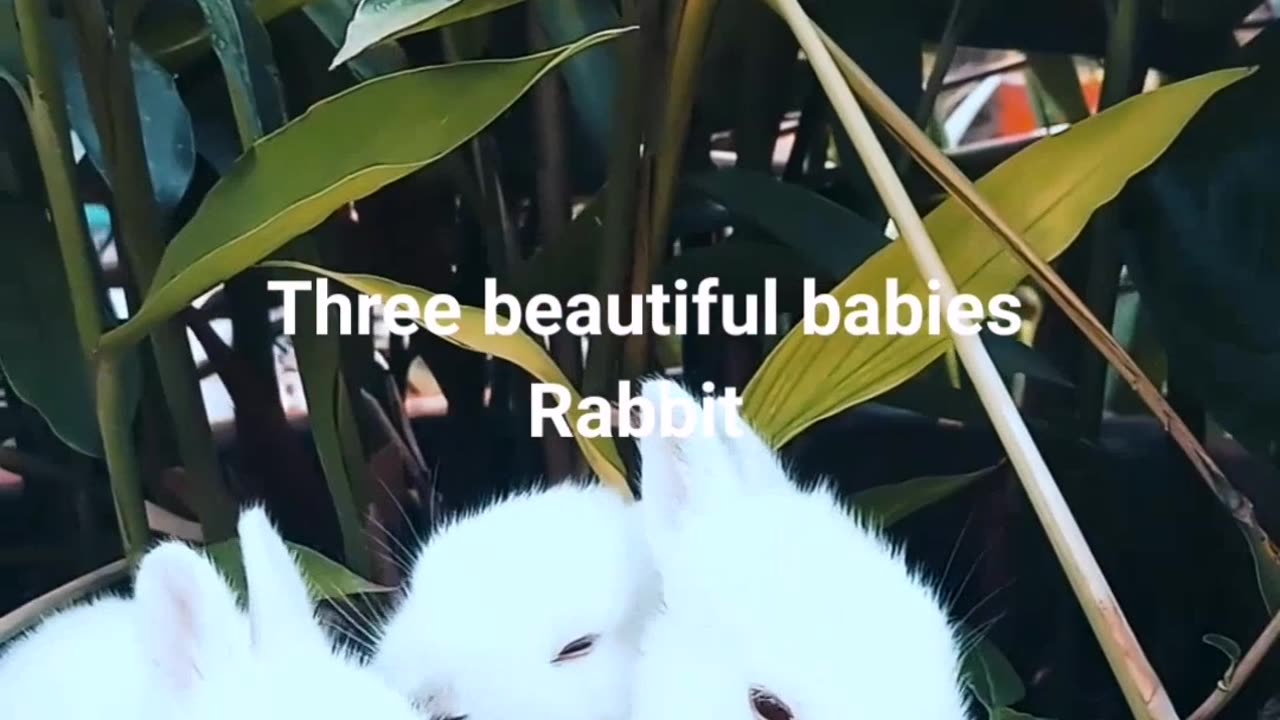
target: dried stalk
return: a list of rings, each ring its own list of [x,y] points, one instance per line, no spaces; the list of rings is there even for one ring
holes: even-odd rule
[[[1099,641],[1134,716],[1141,720],[1177,720],[1177,715],[1163,687],[1143,653],[1110,588],[991,359],[978,337],[952,333],[954,344],[1081,605]],[[939,281],[941,301],[949,305],[959,293],[883,147],[879,144],[866,117],[817,29],[796,0],[769,0],[796,37],[899,230],[901,236],[922,274]]]
[[[1272,618],[1229,676],[1220,681],[1211,695],[1189,716],[1187,720],[1208,720],[1218,715],[1252,675],[1280,636],[1280,611],[1271,617]]]

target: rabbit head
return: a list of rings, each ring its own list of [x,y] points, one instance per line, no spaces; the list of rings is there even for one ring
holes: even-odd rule
[[[243,512],[238,526],[248,595],[247,614],[240,612],[233,590],[205,558],[181,543],[161,544],[142,559],[134,591],[142,642],[160,702],[150,703],[159,718],[274,720],[283,717],[339,718],[368,717],[391,720],[413,720],[417,717],[410,703],[352,658],[335,649],[328,634],[316,618],[308,586],[291,553],[260,507]]]
[[[969,717],[960,679],[960,652],[955,631],[934,590],[906,566],[902,553],[851,513],[825,484],[803,489],[793,482],[779,458],[729,405],[722,403],[717,432],[678,437],[646,436],[639,441],[641,460],[641,511],[662,581],[664,608],[647,627],[634,682],[633,720],[838,720],[894,717],[915,720],[963,720]],[[682,399],[685,412],[703,413],[682,388],[668,380],[647,381],[641,394],[652,402]]]
[[[411,697],[427,717],[479,720],[612,720],[625,716],[629,700],[629,683],[640,630],[657,603],[656,580],[634,505],[613,489],[595,482],[571,481],[507,495],[474,512],[458,515],[437,529],[416,556],[403,600],[382,629],[371,665],[398,690]]]

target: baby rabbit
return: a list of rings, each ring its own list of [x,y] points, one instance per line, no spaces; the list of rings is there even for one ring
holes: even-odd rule
[[[238,526],[247,586],[248,627],[247,642],[233,644],[234,654],[212,651],[196,669],[199,682],[188,682],[179,712],[171,717],[195,720],[253,719],[272,720],[289,717],[340,718],[366,717],[381,720],[416,720],[418,716],[410,702],[361,665],[355,656],[339,650],[314,614],[311,593],[292,555],[261,507],[242,513]]]
[[[960,678],[961,656],[956,634],[934,590],[905,566],[902,553],[848,511],[825,484],[805,490],[794,484],[778,457],[728,405],[722,403],[715,434],[681,438],[650,435],[641,439],[641,511],[662,581],[664,608],[646,628],[636,669],[632,720],[845,720],[877,718],[912,720],[966,720],[969,716]],[[653,403],[689,400],[686,412],[702,413],[686,392],[672,381],[650,380],[641,391]]]
[[[234,592],[212,564],[201,554],[180,542],[163,542],[145,555],[139,565],[132,598],[106,597],[51,616],[0,657],[0,691],[7,720],[82,720],[112,718],[147,720],[274,720],[284,717],[345,718],[366,716],[394,720],[416,720],[412,705],[354,662],[334,652],[326,634],[315,620],[306,585],[288,550],[260,508],[243,513],[239,525],[249,598],[247,615],[238,606]]]
[[[370,665],[432,718],[483,720],[621,720],[627,713],[631,672],[641,628],[656,607],[659,590],[635,506],[611,488],[594,482],[570,481],[544,488],[510,494],[477,511],[456,517],[436,530],[415,558],[404,598],[383,628]]]

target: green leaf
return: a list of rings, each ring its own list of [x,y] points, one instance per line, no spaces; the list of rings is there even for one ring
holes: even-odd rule
[[[822,268],[833,278],[844,277],[887,244],[889,239],[870,222],[848,209],[804,187],[780,181],[767,173],[742,170],[724,170],[691,176],[685,182],[720,203],[734,216],[747,222],[804,255],[816,267]]]
[[[348,22],[354,15],[359,0],[311,0],[303,9],[305,14],[328,39],[335,50],[342,46]],[[394,43],[383,43],[363,49],[359,55],[347,61],[347,65],[359,80],[364,80],[404,69],[408,64],[407,57],[401,47]]]
[[[1025,695],[1025,687],[1016,671],[999,649],[987,639],[983,637],[965,656],[962,663],[962,673],[977,699],[989,710],[1007,707],[1019,702]]]
[[[1237,523],[1238,527],[1244,535],[1249,549],[1260,594],[1269,615],[1280,612],[1280,553],[1276,553],[1276,548],[1263,537],[1246,527]]]
[[[687,249],[660,268],[657,279],[669,293],[679,292],[672,286],[676,279],[684,279],[688,289],[682,292],[693,292],[703,279],[712,278],[718,281],[714,293],[733,296],[762,295],[765,279],[774,279],[777,290],[777,305],[780,312],[800,312],[803,307],[803,283],[804,279],[822,274],[789,247],[771,243],[731,238],[713,245]]]
[[[130,60],[148,169],[152,179],[157,202],[165,212],[172,211],[185,195],[195,169],[195,141],[191,118],[178,92],[173,76],[150,57],[136,43],[130,46]],[[51,28],[66,94],[68,114],[72,127],[84,146],[86,155],[107,183],[111,181],[104,149],[94,121],[84,83],[74,31],[66,21],[52,21]]]
[[[1238,643],[1231,639],[1222,635],[1214,633],[1210,633],[1202,636],[1204,642],[1222,651],[1228,657],[1229,665],[1223,676],[1224,682],[1229,682],[1242,656],[1242,651]]]
[[[330,69],[341,65],[373,45],[407,35],[427,31],[496,11],[523,1],[519,0],[361,0],[348,24],[345,38],[331,64]]]
[[[301,378],[315,447],[334,506],[343,540],[346,561],[358,567],[355,558],[363,558],[368,554],[355,491],[358,478],[362,478],[363,467],[356,465],[362,458],[349,458],[344,451],[344,437],[358,442],[358,434],[344,435],[343,419],[350,418],[350,409],[342,406],[348,387],[340,362],[340,338],[331,334],[317,335],[315,325],[316,303],[314,295],[308,294],[298,301],[298,332],[292,338]],[[344,428],[351,433],[358,433],[354,428]]]
[[[0,308],[7,309],[0,313],[0,366],[17,396],[37,410],[62,441],[87,456],[104,456],[94,404],[95,391],[76,330],[70,291],[54,231],[42,208],[0,198],[0,227],[5,228],[5,261],[0,264]],[[136,364],[126,365],[132,379],[128,386],[131,403],[136,401],[137,388]],[[100,298],[101,306],[105,308],[106,297]]]
[[[284,124],[287,116],[281,97],[279,75],[275,65],[269,36],[247,0],[198,0],[212,33],[214,49],[225,75],[240,138],[247,144]]]
[[[1280,325],[1274,317],[1280,298],[1280,203],[1280,175],[1274,171],[1280,158],[1275,132],[1280,120],[1280,96],[1275,91],[1275,74],[1262,71],[1214,97],[1155,166],[1124,193],[1122,204],[1126,262],[1140,294],[1143,318],[1150,320],[1167,358],[1171,382],[1196,399],[1233,438],[1258,457],[1273,457],[1280,443]],[[1280,47],[1273,43],[1268,60],[1280,59]]]
[[[1066,388],[1071,388],[1075,386],[1043,353],[1021,342],[1015,338],[993,334],[984,329],[979,334],[998,371],[1006,378],[1010,378],[1016,372]]]
[[[319,599],[334,599],[359,594],[393,592],[393,588],[378,585],[360,577],[340,564],[311,549],[292,543],[288,543],[303,574],[309,581]],[[238,538],[206,546],[204,549],[209,558],[227,578],[235,591],[244,597],[246,583],[241,551]]]
[[[577,408],[580,396],[539,342],[521,331],[510,336],[492,335],[485,333],[485,310],[463,305],[457,322],[458,330],[455,334],[440,337],[465,349],[492,355],[517,365],[542,382],[559,384],[570,392],[572,406],[566,417],[573,428],[582,414]],[[435,293],[372,275],[342,273],[294,261],[268,261],[263,266],[293,268],[333,279],[361,293],[386,298],[403,293],[413,298],[419,307],[425,307]],[[625,470],[611,437],[585,438],[575,433],[575,438],[589,463],[603,480],[628,493]]]
[[[153,58],[171,72],[177,73],[209,51],[210,45],[210,30],[196,0],[166,0],[146,3],[139,17],[135,38],[139,45]],[[265,24],[314,0],[252,0],[253,11],[260,21]]]
[[[884,527],[888,527],[918,510],[944,499],[969,486],[975,481],[992,473],[1004,465],[1002,460],[1000,463],[965,474],[945,476],[927,476],[870,488],[857,493],[853,499],[854,505],[874,518]]]
[[[535,82],[563,60],[585,48],[613,39],[629,29],[615,29],[584,38],[576,43],[521,58],[469,62],[418,69],[370,80],[315,105],[305,114],[254,144],[209,192],[191,220],[168,245],[141,308],[126,324],[103,337],[103,346],[136,343],[158,322],[176,313],[203,292],[261,260],[297,236],[313,228],[339,208],[441,158],[488,126]],[[357,143],[351,140],[356,128],[364,132]]]
[[[1149,165],[1166,149],[1186,123],[1211,95],[1253,71],[1234,69],[1207,74],[1131,98],[1058,134],[1036,142],[984,176],[976,185],[999,214],[1046,260],[1056,257],[1072,243],[1097,207],[1113,199],[1132,176]],[[839,330],[830,337],[804,335],[800,324],[772,352],[745,390],[744,413],[775,446],[785,443],[813,423],[879,395],[908,380],[953,345],[948,334],[853,336]],[[1023,264],[1004,248],[1003,242],[952,197],[924,218],[929,233],[960,292],[973,294],[985,305],[993,295],[1009,291],[1027,274]],[[877,298],[882,328],[887,314],[886,280],[897,279],[900,294],[927,297],[928,289],[903,242],[894,242],[872,256],[831,292],[839,303],[862,292]]]
[[[13,0],[0,0],[0,68],[13,76],[23,76],[26,72],[25,59],[23,55]]]
[[[621,77],[619,68],[621,60],[617,45],[599,46],[574,57],[565,63],[561,72],[568,90],[569,99],[583,130],[588,166],[604,175],[604,169],[600,159],[608,156],[614,127],[613,115],[616,104],[615,98]],[[622,22],[617,4],[595,0],[530,0],[529,9],[535,14],[550,44],[562,44],[586,34],[597,32]]]

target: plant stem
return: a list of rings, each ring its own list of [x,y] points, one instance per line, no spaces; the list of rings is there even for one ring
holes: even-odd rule
[[[617,39],[616,43],[623,75],[615,99],[613,134],[606,185],[604,189],[604,224],[600,270],[597,278],[596,295],[601,298],[624,292],[627,286],[632,253],[639,187],[640,152],[643,129],[641,97],[647,75],[643,61],[645,34],[652,31],[642,24],[640,31]],[[603,395],[610,391],[618,376],[619,362],[623,338],[602,332],[591,339],[582,389],[584,395]],[[636,24],[639,14],[634,4],[628,4],[623,15],[624,24]]]
[[[655,267],[661,262],[669,227],[680,170],[706,44],[717,5],[717,0],[683,0],[675,32],[666,97],[660,133],[656,138],[656,150],[654,161],[650,263]]]
[[[104,67],[108,85],[97,98],[106,102],[91,102],[95,122],[103,142],[120,229],[119,242],[138,288],[149,287],[164,247],[152,181],[145,154],[130,55],[133,16],[137,8],[137,2],[123,2],[116,10],[116,24],[110,29],[97,0],[76,0],[69,10],[81,38],[106,55],[90,52],[82,43],[81,63],[87,79]],[[215,448],[186,333],[180,322],[174,317],[152,331],[151,342],[160,380],[172,419],[183,464],[194,483],[193,495],[206,537],[213,542],[234,536],[235,506],[223,485]]]
[[[937,48],[933,65],[931,69],[914,118],[915,126],[922,128],[926,127],[935,110],[937,99],[943,88],[945,78],[954,60],[960,37],[964,35],[971,21],[981,10],[987,0],[952,0],[952,5]],[[902,176],[908,170],[911,159],[910,150],[903,148],[895,167],[897,173]]]
[[[114,350],[97,356],[96,409],[119,527],[126,557],[133,561],[139,559],[146,550],[149,543],[149,527],[146,516],[141,474],[133,444],[133,425],[137,405],[129,400],[125,392],[126,384],[121,361],[125,354]]]
[[[98,262],[90,255],[92,246],[75,181],[66,100],[57,59],[54,55],[44,0],[18,0],[15,8],[29,72],[32,98],[30,124],[66,273],[86,373],[96,393],[96,406],[120,533],[126,557],[136,559],[146,546],[149,536],[131,431],[134,403],[126,403],[125,380],[116,357],[100,359],[95,378],[93,352],[104,329],[104,315],[95,272]]]
[[[104,329],[104,317],[95,277],[96,259],[91,256],[91,242],[81,200],[75,182],[75,173],[65,93],[49,30],[47,10],[45,0],[16,0],[15,7],[25,59],[29,69],[31,100],[29,121],[71,296],[74,319],[85,363],[85,372],[91,376],[90,357]]]
[[[1133,714],[1139,719],[1177,720],[1177,715],[1156,674],[1147,661],[1050,472],[979,337],[952,333],[956,349],[1002,442],[1114,672]],[[948,307],[958,292],[890,160],[817,30],[796,0],[770,0],[772,4],[792,29],[867,169],[879,195],[883,199],[922,275],[939,281],[941,301]]]
[[[1113,325],[1122,264],[1117,229],[1118,220],[1116,203],[1110,203],[1098,209],[1086,230],[1085,243],[1081,246],[1087,254],[1088,267],[1085,279],[1084,298],[1091,315],[1104,321],[1109,329]],[[1110,27],[1104,76],[1098,107],[1099,113],[1141,91],[1141,81],[1146,69],[1138,66],[1140,53],[1139,27],[1143,0],[1119,0],[1117,10]],[[1083,353],[1079,358],[1079,415],[1086,437],[1097,437],[1104,412],[1105,388],[1108,367],[1105,358],[1082,347]]]
[[[1254,673],[1262,661],[1280,636],[1280,612],[1273,616],[1231,674],[1230,678],[1220,681],[1213,692],[1186,720],[1208,720],[1218,715],[1230,700],[1237,694],[1244,684]]]
[[[563,92],[560,76],[553,75],[543,79],[531,89],[534,103],[534,126],[536,142],[536,200],[539,244],[544,247],[557,241],[565,232],[572,213]],[[543,442],[547,474],[555,480],[579,473],[584,469],[583,459],[574,441],[544,430]],[[548,338],[552,356],[571,384],[580,388],[582,372],[582,351],[579,337],[562,329]],[[545,45],[547,40],[534,12],[526,13],[526,29],[531,45],[535,48]],[[514,267],[519,258],[511,257],[507,267]]]

